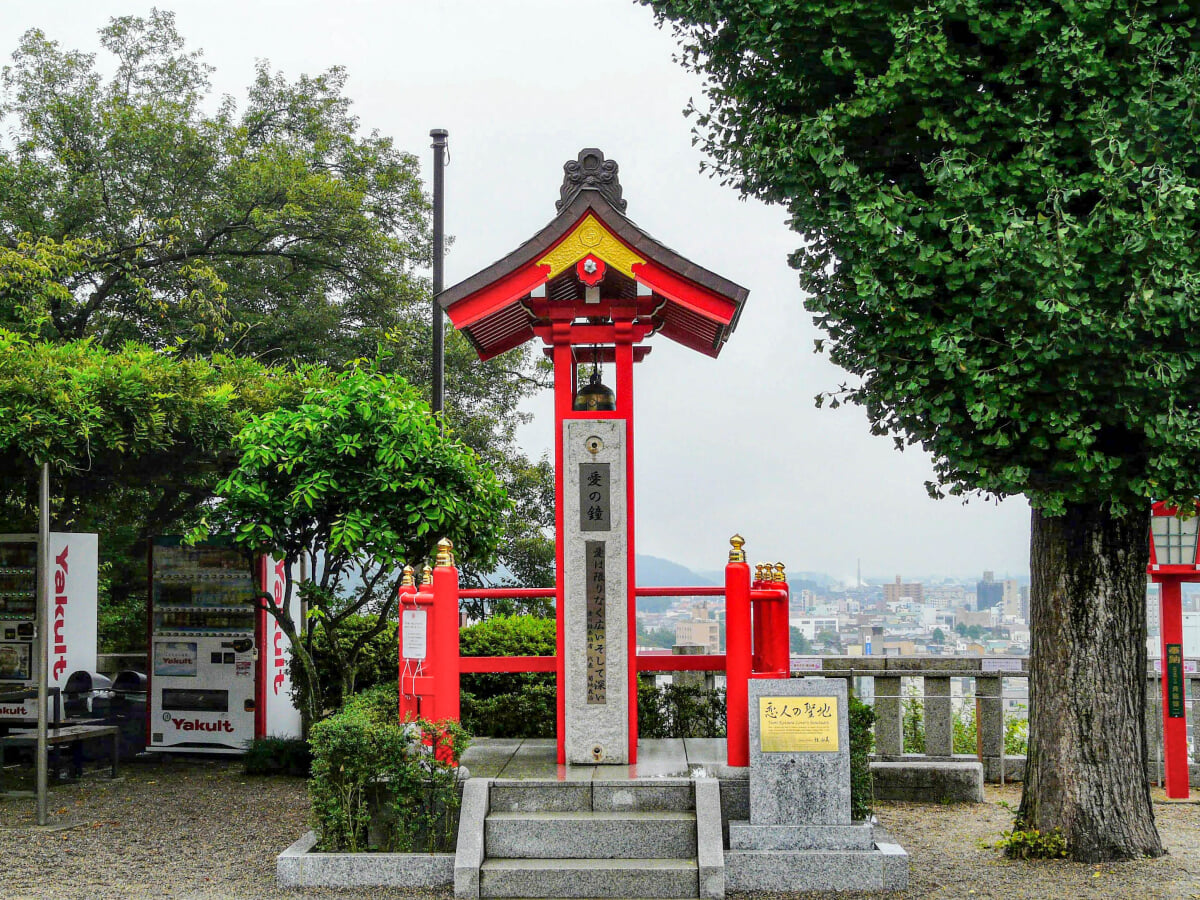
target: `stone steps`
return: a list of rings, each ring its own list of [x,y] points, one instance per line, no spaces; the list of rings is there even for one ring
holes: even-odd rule
[[[694,812],[660,811],[600,812],[572,811],[568,812],[491,812],[485,821],[485,845],[488,857],[571,859],[584,853],[591,859],[664,858],[694,858],[697,852],[696,817]]]
[[[480,869],[479,896],[490,898],[615,898],[624,897],[665,898],[696,898],[698,894],[698,867],[695,859],[531,859],[489,858],[485,859]]]

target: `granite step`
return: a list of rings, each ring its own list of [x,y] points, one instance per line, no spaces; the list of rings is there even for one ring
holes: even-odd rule
[[[668,859],[531,859],[487,858],[480,869],[479,896],[490,898],[696,898],[698,894],[698,869],[696,860]]]
[[[506,812],[631,811],[689,811],[695,809],[693,788],[689,779],[660,779],[650,782],[589,780],[574,782],[519,780],[493,780],[490,791],[490,810]]]
[[[485,845],[489,856],[505,858],[540,858],[569,859],[584,855],[596,859],[641,858],[694,858],[697,853],[696,816],[694,812],[660,811],[616,812],[491,812],[485,821]]]

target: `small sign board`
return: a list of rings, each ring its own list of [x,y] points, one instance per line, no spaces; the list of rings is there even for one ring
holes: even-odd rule
[[[579,488],[580,530],[585,532],[596,531],[610,531],[611,522],[610,463],[584,463],[579,465]]]
[[[1176,643],[1169,643],[1165,645],[1166,659],[1166,672],[1167,714],[1168,718],[1183,718],[1185,714],[1184,687],[1184,670],[1182,644]]]
[[[1200,660],[1194,659],[1183,659],[1183,671],[1185,675],[1195,675],[1200,674]],[[1160,676],[1162,675],[1162,660],[1156,657],[1152,662],[1154,673]]]
[[[981,670],[984,672],[1022,672],[1022,660],[1018,658],[986,657],[981,659]]]
[[[197,642],[169,642],[155,641],[154,646],[154,675],[159,676],[194,677],[197,675]]]
[[[822,671],[823,667],[822,661],[820,657],[814,657],[794,656],[790,658],[790,671],[793,673],[804,671]]]
[[[407,609],[402,611],[402,629],[401,654],[404,659],[423,660],[427,657],[427,615],[425,610],[417,610]]]
[[[830,696],[759,697],[759,719],[761,752],[834,752],[839,751],[838,698]]]

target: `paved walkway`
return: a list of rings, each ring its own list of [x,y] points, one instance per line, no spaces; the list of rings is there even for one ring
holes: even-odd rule
[[[552,739],[515,739],[477,738],[463,755],[462,762],[473,777],[531,780],[616,780],[707,777],[747,779],[749,770],[726,765],[726,739],[687,739],[643,740],[638,743],[638,762],[634,765],[573,765],[559,766],[556,762],[556,742]]]

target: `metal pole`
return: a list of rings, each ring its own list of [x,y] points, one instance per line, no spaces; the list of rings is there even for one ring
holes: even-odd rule
[[[37,580],[37,599],[35,604],[37,627],[37,700],[38,715],[36,761],[37,825],[47,826],[48,755],[47,735],[48,661],[49,608],[48,595],[50,562],[49,527],[49,464],[43,462],[40,481]]]
[[[448,132],[444,129],[432,129],[430,135],[433,140],[434,159],[433,180],[433,261],[432,342],[433,346],[432,375],[432,411],[438,419],[440,428],[444,401],[444,321],[437,297],[443,288],[444,238],[444,171]]]

